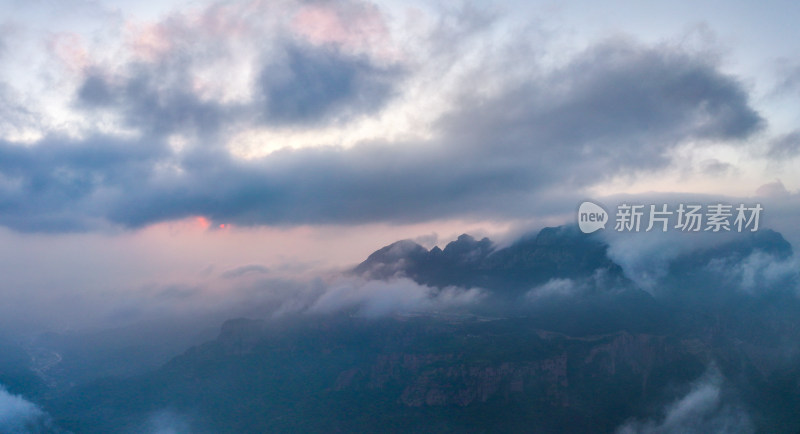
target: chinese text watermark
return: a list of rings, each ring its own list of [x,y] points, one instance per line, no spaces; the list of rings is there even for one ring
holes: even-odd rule
[[[614,230],[619,232],[662,231],[675,230],[685,232],[731,232],[758,231],[761,212],[763,208],[759,203],[751,205],[742,203],[735,205],[720,203],[704,205],[680,203],[671,207],[667,204],[637,204],[621,203],[617,208],[614,217]],[[602,206],[589,201],[581,203],[578,212],[578,222],[580,230],[585,233],[591,233],[600,229],[604,229],[611,218]]]

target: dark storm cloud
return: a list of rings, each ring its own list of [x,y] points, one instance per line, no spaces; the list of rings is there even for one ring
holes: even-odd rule
[[[108,82],[98,73],[88,73],[79,89],[77,94],[79,101],[90,107],[97,107],[108,106],[114,102],[114,92]]]
[[[159,172],[155,165],[168,156],[164,146],[150,142],[127,141],[108,137],[98,136],[82,140],[72,140],[60,138],[47,138],[32,146],[24,146],[0,141],[0,221],[5,226],[24,231],[65,231],[86,229],[96,225],[106,218],[105,204],[108,199],[118,197],[138,188],[140,180],[154,177]]]
[[[212,129],[234,122],[243,122],[239,109],[199,100],[180,79],[182,71],[159,74],[138,66],[127,80],[110,80],[90,73],[79,93],[82,102],[103,109],[109,104],[122,107],[131,125],[139,125],[149,138],[139,142],[95,138],[80,142],[58,144],[49,139],[29,148],[0,143],[2,178],[9,180],[0,191],[3,224],[22,230],[79,228],[105,221],[134,227],[201,214],[217,221],[244,224],[351,223],[382,221],[408,222],[456,216],[493,217],[530,216],[532,212],[547,213],[549,208],[569,209],[583,189],[623,171],[634,172],[664,167],[670,163],[667,151],[689,139],[739,140],[760,127],[762,120],[750,106],[743,86],[701,57],[661,46],[645,47],[624,41],[613,41],[585,50],[562,68],[504,88],[492,96],[478,98],[465,82],[459,103],[435,124],[435,138],[418,142],[364,143],[348,149],[335,147],[281,151],[250,161],[239,160],[219,146],[197,146],[174,155],[156,137],[188,125]],[[263,73],[260,86],[269,101],[263,115],[291,122],[312,122],[339,113],[373,110],[388,93],[385,70],[335,51],[292,47],[283,75]]]
[[[202,101],[189,87],[191,82],[187,77],[172,80],[168,86],[164,86],[165,73],[159,66],[141,64],[132,66],[125,77],[116,77],[115,83],[97,73],[89,73],[78,91],[77,97],[80,107],[101,111],[116,110],[122,115],[127,126],[140,130],[149,135],[162,136],[176,132],[189,131],[205,134],[215,133],[225,120],[233,120],[234,112],[242,109],[213,102]],[[185,75],[187,71],[179,70],[180,75]]]
[[[464,142],[489,153],[503,152],[517,156],[551,161],[544,167],[583,169],[572,172],[576,178],[598,178],[605,170],[641,170],[662,167],[668,162],[666,152],[681,140],[706,138],[732,140],[745,137],[757,129],[763,121],[749,105],[747,94],[736,80],[719,72],[715,65],[695,56],[665,47],[648,48],[622,41],[613,41],[589,49],[568,65],[541,79],[510,88],[494,99],[487,101],[472,97],[464,98],[462,111],[445,116],[443,126]]]
[[[357,114],[373,112],[383,106],[390,96],[400,74],[399,68],[379,68],[367,58],[344,54],[329,46],[316,47],[288,44],[285,48],[286,59],[278,64],[268,64],[261,73],[259,84],[265,98],[264,122],[268,124],[302,124],[317,123],[334,118],[345,118]]]
[[[328,148],[278,152],[262,160],[240,161],[223,152],[211,150],[195,154],[182,161],[185,173],[128,191],[124,200],[110,215],[111,219],[129,226],[138,226],[157,221],[203,214],[217,221],[242,224],[357,223],[380,221],[418,221],[456,215],[487,215],[521,214],[529,210],[528,205],[513,203],[529,195],[538,175],[528,167],[491,161],[479,161],[450,150],[443,152],[418,150],[420,145],[415,143],[402,146],[361,146],[350,149]]]
[[[201,98],[193,88],[194,83],[193,70],[226,60],[223,54],[202,53],[194,55],[185,53],[192,44],[191,40],[180,41],[177,48],[151,62],[134,62],[126,65],[120,73],[96,69],[88,71],[76,93],[77,106],[90,112],[115,111],[121,115],[126,125],[150,135],[163,136],[177,132],[199,133],[206,140],[221,127],[265,125],[276,126],[317,125],[348,119],[357,115],[374,113],[383,108],[395,93],[406,74],[399,65],[379,63],[365,54],[352,54],[335,44],[313,45],[289,36],[281,36],[260,55],[265,58],[255,86],[253,102],[221,102],[212,98]],[[211,53],[224,51],[225,44],[215,41],[205,41]],[[173,24],[184,33],[188,31]]]
[[[76,94],[80,107],[98,110],[118,110],[128,126],[159,136],[185,131],[207,134],[216,132],[221,126],[235,124],[242,121],[267,125],[321,124],[379,110],[386,104],[403,74],[398,67],[379,67],[365,57],[352,56],[330,47],[315,47],[286,44],[286,57],[265,66],[258,79],[259,93],[255,103],[224,103],[202,100],[192,90],[188,70],[190,65],[172,61],[167,64],[143,64],[131,65],[125,76],[108,78],[99,73],[89,73]]]
[[[364,144],[350,149],[330,148],[283,151],[254,162],[239,162],[221,155],[197,155],[189,167],[190,175],[171,190],[144,191],[135,213],[120,213],[116,219],[134,225],[195,213],[246,224],[393,221],[412,221],[456,215],[507,216],[530,212],[529,206],[555,186],[584,187],[623,170],[633,171],[664,167],[669,161],[664,152],[687,138],[739,139],[756,130],[761,118],[748,106],[746,95],[735,80],[721,74],[703,60],[679,53],[626,45],[604,45],[589,51],[564,69],[544,79],[509,88],[485,102],[466,97],[463,107],[445,116],[439,124],[440,139],[427,143]]]

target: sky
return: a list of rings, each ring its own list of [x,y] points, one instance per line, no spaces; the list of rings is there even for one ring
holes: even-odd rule
[[[371,252],[398,239],[411,238],[428,247],[445,244],[464,232],[506,243],[528,230],[574,222],[577,205],[587,197],[610,205],[620,200],[675,201],[682,197],[764,203],[763,225],[781,231],[796,247],[800,237],[796,223],[800,210],[800,132],[796,121],[800,115],[800,38],[795,24],[799,11],[792,2],[674,2],[656,5],[639,2],[543,2],[195,1],[2,1],[0,20],[0,269],[0,303],[5,318],[23,327],[74,328],[99,319],[137,317],[143,305],[155,311],[164,299],[179,309],[196,291],[221,304],[232,289],[227,277],[320,275],[358,263]]]

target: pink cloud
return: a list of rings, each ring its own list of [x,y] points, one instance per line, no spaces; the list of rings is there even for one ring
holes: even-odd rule
[[[367,3],[345,3],[331,3],[310,5],[301,7],[295,15],[291,25],[291,30],[314,45],[335,44],[347,50],[355,52],[366,52],[387,58],[390,53],[391,39],[382,13],[375,5]]]
[[[56,58],[60,61],[69,69],[73,71],[82,71],[90,65],[90,61],[89,54],[85,46],[83,38],[79,34],[65,32],[61,32],[54,35],[49,42],[49,48]]]
[[[162,23],[139,25],[132,23],[128,23],[126,27],[130,35],[129,40],[129,46],[135,58],[150,61],[154,61],[169,52],[173,47],[171,31],[169,26],[163,25]]]

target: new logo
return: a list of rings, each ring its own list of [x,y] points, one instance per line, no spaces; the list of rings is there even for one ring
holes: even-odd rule
[[[591,233],[604,228],[608,221],[608,213],[600,206],[590,201],[586,201],[580,204],[578,212],[578,221],[579,229],[584,233]]]

